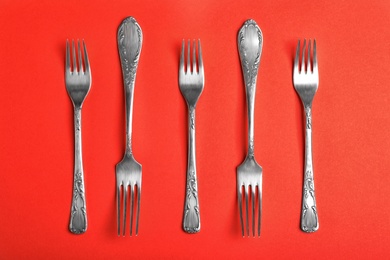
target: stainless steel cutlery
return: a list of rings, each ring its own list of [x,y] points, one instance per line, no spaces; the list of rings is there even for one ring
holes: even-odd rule
[[[241,28],[238,34],[238,47],[244,79],[247,105],[248,119],[248,151],[245,159],[243,163],[237,167],[237,190],[239,210],[242,236],[246,236],[244,230],[245,228],[247,236],[249,236],[249,197],[251,201],[250,209],[252,216],[252,233],[255,237],[255,220],[257,211],[257,236],[260,236],[262,209],[262,167],[256,161],[254,153],[255,152],[254,145],[254,112],[255,102],[256,84],[259,65],[262,52],[263,40],[262,32],[254,20],[247,20]],[[243,196],[245,200],[246,225],[244,229],[243,212]]]
[[[188,41],[187,48],[187,64],[185,67],[185,42],[183,39],[180,59],[179,72],[179,84],[180,90],[187,103],[188,109],[188,152],[187,175],[186,195],[183,222],[183,229],[188,233],[195,233],[200,231],[200,217],[198,193],[196,162],[195,128],[195,110],[197,102],[204,88],[204,72],[202,54],[200,40],[198,40],[198,56],[196,56],[196,46],[195,41],[193,42],[192,53],[192,69],[191,66],[191,60],[190,41]]]
[[[116,166],[117,221],[118,235],[120,235],[120,230],[121,201],[123,201],[123,230],[122,234],[125,235],[127,218],[128,196],[130,192],[130,235],[132,235],[133,217],[133,213],[135,206],[135,197],[137,197],[136,217],[135,226],[135,234],[138,235],[138,229],[140,208],[141,196],[142,174],[142,165],[135,160],[132,149],[132,130],[133,108],[134,88],[137,68],[142,46],[143,37],[141,28],[137,22],[133,17],[127,17],[121,24],[118,29],[117,40],[122,70],[125,94],[126,112],[126,147],[123,159]]]
[[[85,99],[90,90],[92,78],[86,46],[83,40],[82,44],[83,46],[83,52],[81,49],[79,40],[76,47],[73,40],[71,50],[68,41],[66,43],[66,53],[65,76],[66,89],[72,102],[74,109],[75,156],[74,161],[74,174],[73,195],[69,228],[72,233],[79,234],[84,233],[87,228],[87,212],[85,196],[84,174],[83,165],[82,154],[81,113],[82,107]]]
[[[319,80],[316,47],[316,43],[315,39],[312,46],[309,39],[307,51],[306,50],[306,40],[304,40],[302,50],[302,56],[300,53],[300,41],[298,41],[294,63],[293,74],[293,81],[294,87],[302,102],[305,116],[305,153],[304,176],[301,218],[301,229],[305,232],[314,232],[318,230],[319,226],[318,218],[315,195],[313,162],[312,155],[312,103],[316,92],[318,88]],[[313,50],[313,58],[311,62],[311,45]]]
[[[250,19],[243,24],[238,33],[237,42],[245,88],[248,120],[248,138],[247,153],[244,160],[237,168],[236,185],[241,231],[242,236],[260,236],[261,230],[262,208],[262,192],[263,170],[255,158],[255,139],[254,122],[257,76],[263,49],[263,33],[255,21]],[[123,79],[125,97],[126,143],[123,159],[116,165],[116,182],[117,234],[125,236],[127,224],[132,237],[134,224],[136,236],[138,232],[141,200],[142,174],[142,165],[135,160],[132,148],[133,105],[135,81],[143,42],[143,34],[140,26],[133,17],[127,17],[120,25],[117,32],[117,41]],[[203,59],[200,40],[188,41],[183,40],[182,44],[179,67],[179,88],[188,108],[188,144],[186,178],[186,191],[182,224],[185,232],[190,233],[198,233],[201,226],[196,160],[195,123],[195,114],[197,103],[203,91],[205,82]],[[82,153],[81,112],[84,101],[90,90],[92,80],[86,45],[84,41],[70,42],[66,40],[65,82],[66,89],[74,107],[74,176],[73,193],[69,228],[72,233],[81,234],[87,230],[87,214]],[[298,40],[293,69],[293,85],[302,102],[305,118],[305,152],[304,175],[301,217],[301,229],[305,232],[314,232],[318,230],[319,225],[315,194],[312,148],[312,102],[317,91],[319,82],[316,46],[316,41],[303,41],[303,48]]]

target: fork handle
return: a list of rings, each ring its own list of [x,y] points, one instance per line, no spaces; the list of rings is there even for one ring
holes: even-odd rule
[[[133,109],[134,89],[137,69],[142,47],[143,36],[141,28],[137,22],[133,17],[128,17],[122,21],[122,22],[118,29],[117,40],[121,64],[124,85],[125,93],[126,119],[126,156],[132,156],[132,129]]]
[[[188,130],[189,134],[188,139],[188,153],[187,176],[186,193],[184,213],[183,226],[184,231],[188,233],[196,233],[200,231],[200,219],[199,204],[198,195],[196,163],[196,157],[195,134],[195,106],[189,106],[188,113]]]
[[[84,175],[82,157],[81,127],[81,107],[75,107],[74,112],[74,121],[75,143],[74,173],[73,196],[72,201],[70,223],[69,228],[72,233],[77,234],[81,234],[85,232],[87,228],[87,216],[85,195],[84,182]]]
[[[259,27],[255,21],[250,19],[251,20],[247,20],[241,28],[238,34],[238,46],[242,69],[244,78],[246,95],[248,118],[248,151],[247,155],[250,159],[254,157],[254,109],[256,89],[256,84],[257,78],[261,55],[262,51],[263,39],[262,33]]]
[[[304,177],[303,190],[302,205],[301,220],[301,229],[305,232],[314,232],[318,230],[319,226],[316,204],[315,195],[314,180],[314,176],[312,156],[312,138],[311,109],[312,111],[311,105],[305,105],[304,109],[305,111],[305,161]]]

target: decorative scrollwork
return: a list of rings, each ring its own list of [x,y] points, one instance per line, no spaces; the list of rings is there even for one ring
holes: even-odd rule
[[[73,194],[73,200],[72,204],[71,215],[70,228],[73,233],[84,233],[86,230],[86,222],[87,220],[86,213],[85,196],[83,184],[83,180],[82,173],[78,171],[75,175]]]
[[[136,21],[133,17],[128,17],[122,23],[118,30],[118,48],[120,53],[122,69],[123,73],[124,81],[126,87],[132,87],[135,81],[136,73],[137,68],[141,50],[142,42],[142,32],[140,27]],[[136,26],[137,30],[136,36],[137,44],[136,43],[137,48],[135,50],[129,49],[129,41],[134,41],[130,36],[125,34],[129,31],[125,28],[131,23]]]
[[[311,107],[309,106],[305,106],[306,123],[306,127],[307,129],[311,129],[312,125],[311,120],[312,122],[312,118]]]
[[[263,41],[262,33],[255,21],[250,19],[245,22],[244,25],[239,32],[238,40],[239,42],[240,54],[242,67],[244,73],[245,81],[247,86],[247,90],[253,92],[255,88],[256,84],[257,74],[260,61],[261,54]],[[246,37],[252,37],[253,35],[248,33],[251,31],[250,27],[254,28],[256,32],[258,43],[258,48],[256,48],[256,52],[254,56],[253,53],[249,54],[249,49],[248,47],[252,47],[250,50],[254,50],[253,46],[246,46]]]
[[[303,230],[307,232],[313,232],[317,230],[318,228],[318,219],[315,199],[314,188],[313,176],[311,171],[307,171],[306,174],[305,178],[303,196],[302,221],[301,225]]]
[[[194,171],[190,171],[187,178],[188,178],[187,185],[187,190],[186,194],[187,194],[185,209],[184,220],[184,230],[190,233],[199,232],[200,222],[199,208],[198,201],[198,197],[197,182],[196,178],[195,173]]]

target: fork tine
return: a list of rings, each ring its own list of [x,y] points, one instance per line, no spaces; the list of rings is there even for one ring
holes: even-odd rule
[[[124,204],[123,215],[123,236],[125,236],[126,224],[127,207],[128,189],[128,185],[126,184],[124,185],[123,186],[123,200]]]
[[[200,39],[198,39],[198,71],[200,75],[203,75],[203,69],[204,71],[203,66],[202,53]]]
[[[196,73],[197,72],[196,57],[196,42],[197,41],[193,40],[193,64],[192,69],[193,73]]]
[[[311,73],[311,41],[309,38],[308,45],[308,51],[307,66],[307,73]]]
[[[65,72],[70,74],[71,73],[70,60],[70,51],[69,42],[67,39],[66,44],[66,68],[65,66],[66,70],[67,71]]]
[[[136,237],[138,234],[138,227],[139,219],[140,207],[141,189],[141,185],[138,185],[137,183],[137,208],[136,225]]]
[[[121,186],[118,186],[117,189],[117,197],[116,195],[117,199],[117,226],[118,236],[120,236],[120,213],[121,205],[120,207],[121,195]]]
[[[245,186],[247,185],[243,186],[245,187],[245,196],[246,212],[246,232],[248,237],[249,235],[249,215],[248,211],[249,213],[248,206],[248,196],[249,196],[248,192],[249,186]]]
[[[298,67],[299,69],[299,64],[300,48],[300,40],[298,40],[298,44],[297,45],[295,57],[294,62],[294,72],[299,72]]]
[[[184,62],[184,56],[185,42],[183,38],[182,43],[182,47],[180,59],[179,71],[182,75],[183,74],[185,73]]]
[[[72,49],[73,65],[73,72],[77,72],[75,73],[79,72],[77,70],[76,54],[74,40],[72,40]]]
[[[316,41],[314,38],[313,43],[313,72],[317,72],[318,70],[317,61],[316,46]]]
[[[90,72],[90,68],[88,56],[86,45],[83,39],[82,43],[83,41],[84,57],[84,62],[85,68],[84,72],[89,74]]]
[[[134,185],[131,185],[130,188],[130,216],[130,237],[132,234],[132,230],[133,216],[134,200]]]
[[[243,238],[245,236],[244,231],[243,215],[241,214],[243,214],[242,209],[242,186],[239,186],[238,191],[237,189],[238,195],[238,201],[239,207],[240,219],[242,234]]]
[[[254,238],[255,235],[255,202],[256,198],[255,196],[256,186],[251,186],[251,190],[252,194],[251,198],[252,202],[252,232]]]
[[[82,73],[83,73],[83,70],[82,57],[80,45],[80,41],[78,39],[77,43],[78,47],[77,45],[78,49],[77,47],[78,51],[78,56],[79,68],[79,72]]]
[[[260,236],[261,226],[261,217],[262,201],[262,192],[260,186],[258,186],[258,236]]]
[[[302,54],[301,67],[301,73],[305,71],[305,60],[306,44],[306,39],[304,39],[302,50]]]
[[[188,40],[187,45],[188,45],[187,48],[187,65],[186,70],[187,74],[189,72],[191,72],[190,56],[190,40]]]

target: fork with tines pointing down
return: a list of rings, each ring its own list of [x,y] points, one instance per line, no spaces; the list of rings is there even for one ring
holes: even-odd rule
[[[129,208],[130,216],[130,235],[132,235],[133,217],[134,208],[136,208],[135,234],[138,235],[138,228],[140,208],[142,172],[142,166],[134,158],[132,150],[132,119],[134,88],[137,68],[142,46],[142,31],[139,25],[133,17],[129,17],[124,19],[118,29],[117,39],[118,47],[121,63],[125,93],[126,115],[126,149],[123,159],[116,166],[117,221],[118,235],[120,235],[120,228],[121,202],[123,201],[123,234],[125,236],[128,207],[128,193],[130,193],[130,204]],[[135,207],[135,197],[137,197],[137,207]]]
[[[248,237],[249,235],[249,197],[251,200],[252,235],[255,236],[255,229],[256,209],[257,207],[257,235],[260,237],[262,209],[262,167],[256,162],[254,154],[254,110],[255,98],[257,75],[262,51],[263,39],[262,32],[254,20],[247,20],[241,28],[238,35],[238,46],[245,84],[247,106],[248,118],[248,151],[244,161],[237,169],[237,190],[242,236],[245,236],[244,230],[243,211],[243,200],[242,191],[244,188],[245,205],[246,211],[246,231]]]

